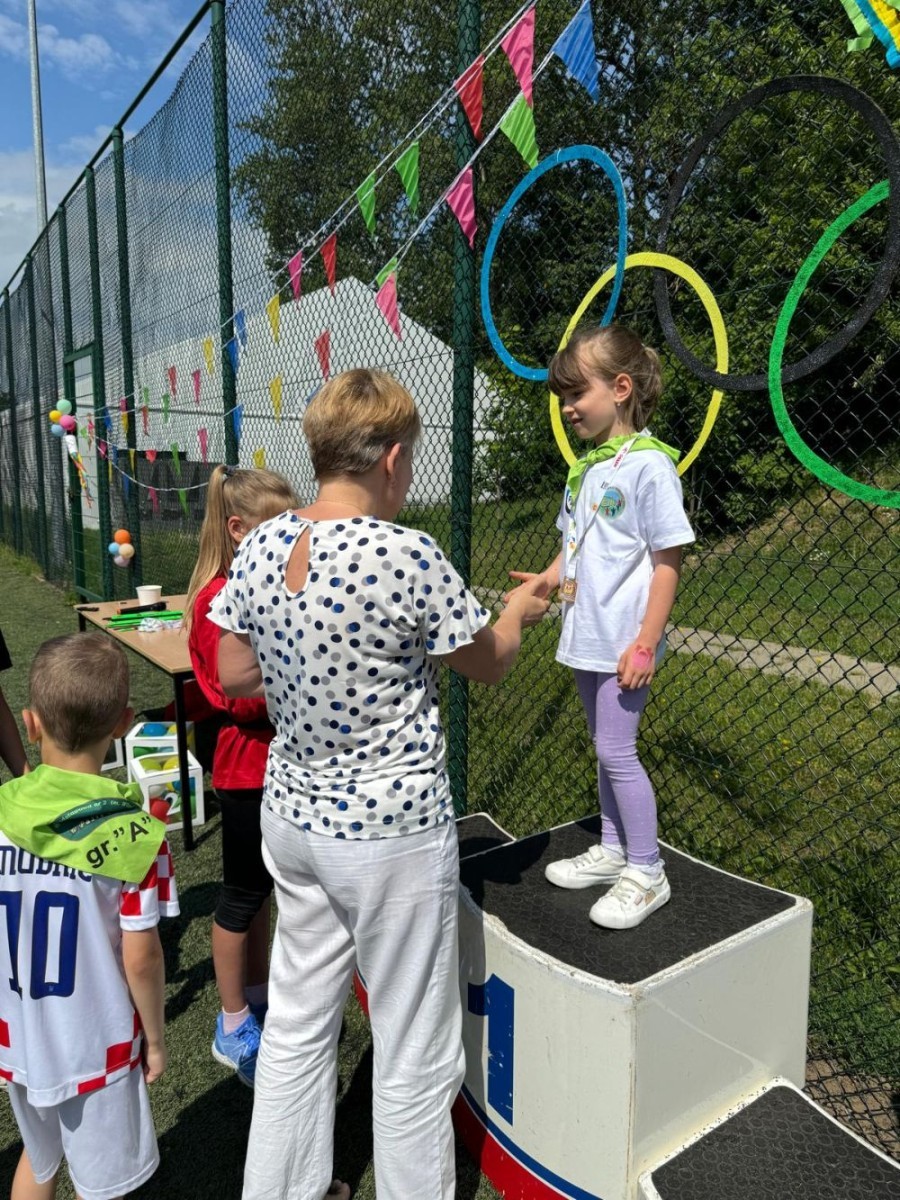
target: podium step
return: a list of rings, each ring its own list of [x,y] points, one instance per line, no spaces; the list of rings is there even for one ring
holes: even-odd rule
[[[900,1200],[900,1166],[838,1124],[816,1104],[792,1086],[779,1082],[640,1179],[639,1200]]]
[[[472,857],[513,841],[512,836],[499,826],[491,817],[484,813],[472,813],[457,819],[457,828],[460,860]]]
[[[471,854],[461,851],[460,968],[466,1077],[455,1111],[458,1130],[485,1174],[507,1200],[533,1200],[563,1196],[578,1200],[634,1200],[641,1174],[689,1142],[697,1132],[780,1076],[801,1085],[804,1077],[812,908],[809,901],[735,877],[668,848],[663,849],[673,899],[635,930],[602,930],[588,921],[588,909],[602,890],[565,891],[544,880],[547,862],[581,853],[599,838],[599,819],[593,818]],[[479,823],[471,827],[472,840],[499,836]]]

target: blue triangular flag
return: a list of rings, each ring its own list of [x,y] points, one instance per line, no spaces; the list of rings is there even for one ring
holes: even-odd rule
[[[103,412],[103,421],[108,435],[112,429],[112,423],[108,407],[104,405]]]
[[[236,406],[232,411],[233,426],[236,440],[240,442],[242,428],[243,404]]]
[[[303,402],[302,401],[304,407],[308,405],[311,401],[318,393],[321,389],[321,385],[317,385],[305,398]]]
[[[238,371],[239,359],[238,347],[234,338],[230,338],[226,343],[225,347],[230,359],[233,373],[236,377]]]
[[[594,44],[592,16],[590,6],[590,0],[585,0],[575,16],[554,44],[551,51],[560,58],[573,78],[584,86],[595,102],[599,102],[598,66]]]
[[[247,342],[247,334],[245,313],[242,309],[234,314],[234,326],[242,349],[246,348]]]

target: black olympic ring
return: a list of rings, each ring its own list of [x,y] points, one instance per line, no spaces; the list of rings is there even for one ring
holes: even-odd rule
[[[844,80],[821,76],[794,75],[777,78],[751,90],[736,101],[725,107],[693,144],[672,185],[660,223],[657,245],[659,251],[668,253],[667,240],[670,226],[692,171],[710,144],[738,115],[767,98],[793,91],[813,92],[838,97],[866,121],[877,139],[885,158],[885,172],[890,183],[888,231],[884,257],[858,311],[844,327],[815,350],[782,370],[782,380],[786,383],[801,379],[824,365],[844,349],[870,319],[888,294],[900,260],[900,143],[887,117],[871,98]],[[654,294],[657,312],[666,341],[678,358],[700,380],[712,387],[734,392],[745,392],[768,389],[768,372],[749,375],[722,374],[707,366],[684,346],[674,322],[664,272],[654,270]]]

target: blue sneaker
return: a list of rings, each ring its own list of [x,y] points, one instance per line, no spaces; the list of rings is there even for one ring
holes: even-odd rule
[[[229,1034],[224,1033],[222,1011],[217,1018],[215,1035],[212,1047],[212,1055],[219,1062],[234,1069],[240,1081],[249,1087],[253,1088],[261,1034],[260,1028],[255,1016],[251,1013],[236,1030]]]

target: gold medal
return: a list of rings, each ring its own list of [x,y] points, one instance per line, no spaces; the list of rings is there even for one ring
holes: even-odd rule
[[[563,581],[559,588],[559,595],[562,600],[568,603],[574,603],[577,591],[577,582],[575,578],[566,577]]]

